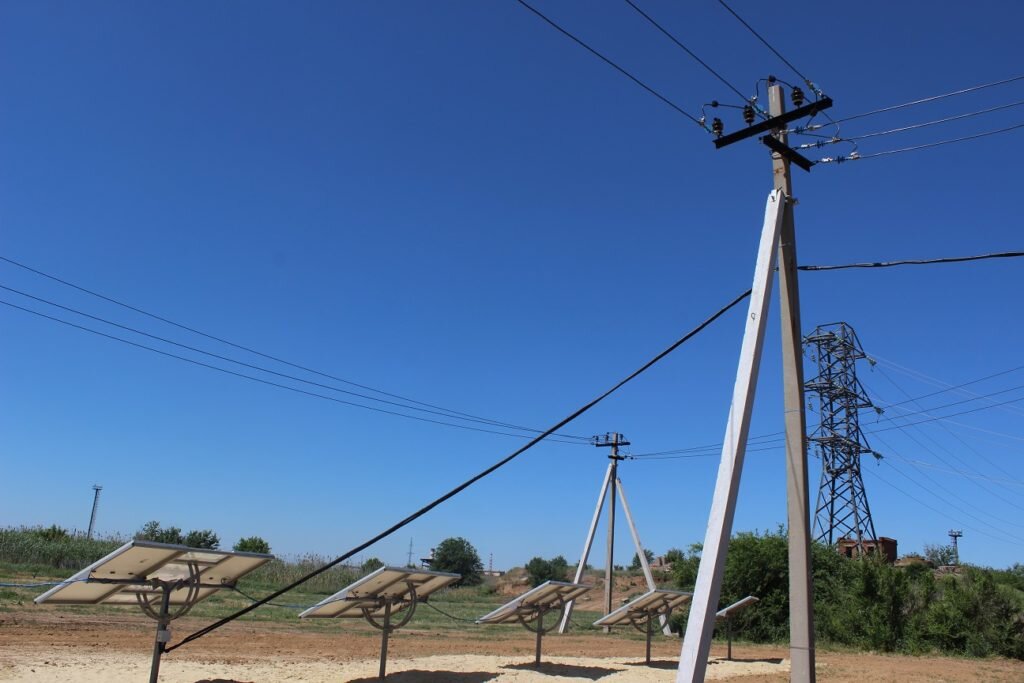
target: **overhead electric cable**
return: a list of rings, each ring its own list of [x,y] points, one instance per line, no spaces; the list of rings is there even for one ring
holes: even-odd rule
[[[692,115],[610,59],[558,24],[541,12],[523,0],[515,0],[520,4],[561,33],[622,74],[673,109],[701,127],[705,131],[710,132],[709,128],[696,117]]]
[[[744,103],[751,102],[751,96],[745,95],[708,64],[685,45],[653,18],[631,0],[623,0],[632,8],[674,43],[702,66],[720,81],[733,91]]]
[[[948,257],[927,259],[902,260],[878,262],[866,262],[836,265],[810,265],[798,266],[798,270],[805,271],[821,271],[866,268],[878,268],[908,265],[923,265],[957,263],[1002,258],[1011,258],[1024,257],[1024,251],[1010,251],[970,256],[958,257]]]
[[[885,107],[843,118],[837,119],[835,123],[841,123],[877,114],[901,109],[946,98],[964,94],[1017,81],[1024,79],[1024,75],[1020,75],[990,83],[970,87],[939,95],[924,98],[900,104]]]
[[[805,76],[788,60],[759,33],[723,0],[718,1],[724,7],[744,26],[797,75],[801,78],[804,83],[817,95],[821,94],[820,89],[809,79]]]
[[[896,491],[903,497],[908,498],[956,523],[957,525],[1001,542],[1016,545],[1015,541],[1010,538],[997,536],[980,529],[970,527],[950,515],[948,506],[943,509],[932,506],[892,483],[885,478],[870,469],[865,469],[864,471]],[[937,495],[923,486],[915,479],[894,466],[891,462],[887,462],[888,467],[932,495]]]
[[[513,460],[558,430],[572,422],[695,336],[751,294],[751,290],[746,290],[644,364],[597,397],[574,411],[541,434],[507,456],[449,491],[370,539],[262,599],[191,634],[178,643],[167,648],[168,652],[195,640],[240,617],[315,577],[394,533]]]
[[[0,255],[0,260],[14,266],[89,295],[158,321],[200,336],[281,364],[322,377],[413,404],[446,412],[455,417],[480,420],[494,425],[536,433],[538,430],[446,408],[442,406],[420,401],[355,382],[281,358],[200,330],[132,305],[19,262],[7,257]],[[559,435],[568,438],[577,439],[583,442],[590,443],[590,437],[574,435]]]
[[[1013,103],[921,123],[904,126],[887,130],[852,136],[814,136],[829,138],[820,142],[808,143],[797,145],[795,149],[804,149],[821,147],[830,144],[855,141],[905,132],[940,124],[973,117],[984,114],[1024,105],[1024,99]],[[817,130],[829,124],[821,124],[805,127],[799,131],[794,130],[790,132],[803,135],[815,135],[807,131]]]
[[[988,375],[956,385],[950,385],[945,388],[919,396],[883,405],[882,407],[886,409],[917,401],[951,391],[957,391],[977,396],[974,392],[967,392],[959,391],[965,387],[1022,370],[1024,366],[1018,366],[1013,368]],[[877,357],[869,354],[869,357],[877,361]],[[896,385],[901,392],[906,393],[902,388]]]
[[[409,405],[339,388],[299,377],[235,359],[182,343],[109,320],[28,293],[23,291],[0,284],[0,288],[41,303],[155,340],[220,360],[285,379],[392,406],[439,416],[495,426],[509,427],[537,433],[542,430],[513,426],[508,424],[481,418],[465,417],[457,417],[445,412]],[[590,445],[579,440],[578,445]]]
[[[17,305],[0,299],[0,304],[55,322],[164,356],[237,377],[312,397],[375,412],[423,422],[480,432],[520,438],[531,438],[526,435],[492,430],[407,414],[341,399],[245,374],[159,349],[103,332]],[[577,445],[576,441],[569,442],[552,439],[550,441],[570,443]]]
[[[971,135],[918,145],[867,154],[854,154],[847,156],[825,157],[814,163],[842,163],[848,161],[854,161],[887,156],[937,147],[945,145],[978,139],[985,137],[1013,131],[1024,127],[1024,123]]]

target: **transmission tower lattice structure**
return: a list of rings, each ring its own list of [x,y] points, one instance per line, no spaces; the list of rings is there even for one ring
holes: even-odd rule
[[[864,542],[877,539],[861,472],[861,455],[870,454],[877,458],[882,457],[870,448],[860,428],[859,419],[861,411],[875,408],[857,377],[857,362],[867,357],[853,328],[843,321],[820,326],[804,339],[805,347],[817,364],[817,376],[805,383],[806,390],[817,395],[820,420],[819,427],[809,436],[822,462],[821,476],[815,509],[813,534],[816,540],[832,545],[843,539],[855,540],[858,553],[865,553]]]

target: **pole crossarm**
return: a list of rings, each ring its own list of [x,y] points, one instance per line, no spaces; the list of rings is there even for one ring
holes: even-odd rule
[[[741,130],[723,136],[714,140],[715,147],[719,149],[764,132],[783,127],[786,123],[815,114],[834,105],[832,99],[827,97],[818,100],[784,113],[769,118],[749,126]]]

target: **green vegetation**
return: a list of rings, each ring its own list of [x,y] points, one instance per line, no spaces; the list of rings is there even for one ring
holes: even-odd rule
[[[634,571],[639,571],[643,567],[638,553],[635,553],[629,568]],[[645,549],[644,554],[648,564],[654,561],[655,556],[653,551],[649,549]]]
[[[233,550],[239,552],[246,552],[264,554],[269,554],[271,551],[269,543],[259,536],[252,536],[250,537],[244,537],[234,544]]]
[[[926,564],[897,568],[874,556],[855,561],[844,557],[828,546],[815,544],[813,551],[815,626],[817,636],[822,642],[888,652],[921,653],[932,651],[971,656],[1000,655],[1024,660],[1024,568],[1019,565],[1004,571],[965,566],[958,572],[939,575]],[[755,642],[786,642],[788,638],[788,562],[786,533],[781,529],[775,532],[737,534],[731,541],[722,585],[721,605],[727,605],[751,594],[760,597],[758,605],[737,615],[733,621],[736,636]],[[677,585],[684,590],[691,590],[695,582],[700,549],[693,546],[673,568]]]
[[[123,544],[125,540],[117,537],[94,539],[73,535],[55,525],[48,528],[38,527],[33,528],[25,527],[0,529],[0,563],[28,565],[65,570],[69,569],[78,570],[94,562]]]
[[[435,548],[430,568],[439,571],[457,573],[463,577],[456,585],[461,586],[472,586],[479,585],[482,581],[483,565],[476,550],[470,542],[461,537],[452,537],[444,540]]]
[[[564,581],[568,570],[568,561],[560,555],[550,560],[546,560],[540,557],[534,557],[524,566],[529,578],[531,586],[535,587],[549,580]]]

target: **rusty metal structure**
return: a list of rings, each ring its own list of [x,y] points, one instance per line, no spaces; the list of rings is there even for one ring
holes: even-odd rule
[[[867,358],[854,329],[844,321],[820,326],[804,338],[805,349],[817,366],[817,376],[805,383],[806,390],[817,396],[819,425],[808,437],[821,461],[821,476],[815,509],[813,531],[815,540],[834,545],[843,540],[854,543],[861,553],[866,552],[865,542],[873,546],[877,539],[861,472],[861,455],[868,454],[880,459],[879,454],[870,448],[859,424],[860,412],[875,408],[857,377],[857,362]]]

